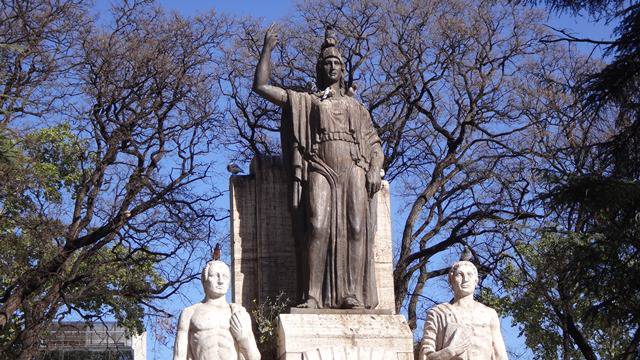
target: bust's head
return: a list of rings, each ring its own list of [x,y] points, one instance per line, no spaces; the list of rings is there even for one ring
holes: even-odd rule
[[[478,274],[477,269],[474,264],[468,261],[458,261],[452,265],[448,275],[450,285],[454,293],[454,298],[457,299],[468,296],[473,294],[478,283]]]
[[[201,278],[205,293],[208,298],[217,298],[225,295],[228,289],[230,282],[230,269],[224,262],[216,260],[208,262],[202,271]]]

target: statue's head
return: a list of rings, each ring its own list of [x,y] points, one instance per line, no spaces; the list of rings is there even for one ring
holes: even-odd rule
[[[453,264],[448,274],[449,282],[454,293],[454,297],[457,299],[463,297],[473,294],[478,283],[478,270],[472,262],[462,260],[464,261],[459,261]]]
[[[215,298],[226,295],[230,282],[230,268],[223,262],[218,260],[208,261],[202,272],[201,278],[206,297]]]
[[[336,47],[337,41],[335,32],[332,27],[327,27],[324,41],[322,45],[316,66],[316,76],[317,86],[319,90],[323,90],[328,87],[336,83],[339,83],[341,88],[344,89],[344,70],[345,72],[344,62],[341,53]]]

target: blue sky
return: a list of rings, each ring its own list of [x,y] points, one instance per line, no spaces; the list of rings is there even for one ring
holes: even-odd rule
[[[295,12],[295,1],[277,1],[242,0],[228,1],[164,0],[158,1],[164,8],[176,10],[186,15],[194,14],[214,9],[232,16],[254,16],[263,17],[265,22],[283,21]],[[587,17],[575,17],[564,13],[564,15],[551,15],[547,23],[553,27],[567,29],[579,37],[588,37],[596,39],[607,39],[611,37],[612,26],[594,22]],[[508,347],[522,354],[525,348],[523,339],[518,337],[518,330],[510,326],[510,319],[504,319],[502,325],[505,339]],[[185,297],[177,297],[175,301],[171,301],[173,308],[169,310],[176,315],[179,308],[183,307],[202,298],[200,284],[196,283],[186,289]],[[171,359],[171,349],[157,341],[153,334],[149,331],[147,359]],[[399,201],[392,200],[394,210],[392,216],[396,217],[393,222],[396,234],[403,221]],[[228,174],[223,170],[227,160],[218,158],[219,176],[219,188],[225,188]],[[96,0],[96,12],[106,9],[109,5],[110,1]],[[529,359],[533,357],[525,352],[522,359]],[[583,52],[591,49],[585,45],[580,47]],[[173,338],[168,338],[168,345],[173,344]],[[228,204],[228,200],[223,200],[221,204]],[[443,291],[447,288],[442,284]]]

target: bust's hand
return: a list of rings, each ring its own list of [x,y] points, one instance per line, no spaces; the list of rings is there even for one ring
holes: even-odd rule
[[[457,357],[461,355],[468,350],[471,345],[471,338],[472,334],[469,328],[464,325],[456,330],[456,334],[454,336],[460,341],[457,341],[452,345],[442,350],[449,356],[444,358],[452,358]]]
[[[270,51],[277,45],[278,39],[278,34],[276,33],[275,24],[271,24],[273,25],[270,25],[265,34],[264,41],[264,49]]]
[[[237,342],[242,342],[249,338],[249,332],[251,332],[251,321],[248,313],[243,309],[242,309],[232,314],[230,322],[230,330],[232,335]]]
[[[374,194],[380,190],[381,186],[381,176],[380,169],[373,167],[371,167],[366,175],[366,186],[369,197],[373,197]]]

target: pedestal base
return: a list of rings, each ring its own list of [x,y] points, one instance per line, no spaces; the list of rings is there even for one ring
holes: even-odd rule
[[[283,314],[279,315],[278,336],[278,360],[413,360],[413,337],[408,325],[402,315],[356,314],[322,314]]]

